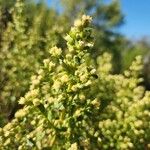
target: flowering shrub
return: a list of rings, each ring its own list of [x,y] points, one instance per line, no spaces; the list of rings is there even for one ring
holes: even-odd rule
[[[45,32],[40,29],[44,21],[43,20],[45,13],[47,16],[47,18],[53,19],[55,18],[55,14],[47,12],[42,7],[42,6],[38,8],[39,13],[35,16],[33,16],[33,21],[30,23],[25,12],[25,8],[26,6],[24,0],[17,0],[15,4],[10,11],[12,18],[7,24],[6,29],[1,33],[0,42],[0,120],[4,118],[4,122],[7,122],[7,120],[10,116],[13,110],[16,106],[19,97],[24,95],[29,88],[30,80],[31,75],[35,73],[35,69],[37,71],[43,59],[48,55],[48,50],[50,45],[57,44],[57,37],[55,33],[62,32],[61,25],[59,29],[52,28],[52,23],[49,23],[49,21],[46,21],[47,25],[45,23]],[[4,124],[2,121],[0,121],[0,126]]]
[[[69,33],[65,38],[67,42],[67,50],[63,50],[59,48],[54,47],[49,50],[50,57],[44,60],[44,65],[37,73],[37,75],[32,76],[30,89],[25,96],[20,98],[19,103],[25,106],[17,112],[14,119],[0,130],[0,146],[2,150],[12,149],[25,150],[31,149],[35,150],[40,149],[51,149],[55,150],[64,149],[68,150],[89,149],[116,149],[120,150],[135,149],[146,149],[150,148],[150,92],[145,91],[143,87],[139,85],[142,80],[139,76],[139,73],[142,67],[141,62],[141,57],[137,57],[129,69],[122,74],[118,75],[111,75],[111,57],[109,54],[105,53],[97,59],[97,63],[92,57],[91,54],[93,46],[93,41],[92,30],[90,26],[91,17],[83,15],[81,19],[75,21],[74,24]]]

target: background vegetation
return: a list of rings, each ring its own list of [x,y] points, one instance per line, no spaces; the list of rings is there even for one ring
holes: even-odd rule
[[[62,0],[58,1],[57,7],[48,7],[47,4],[42,1],[16,0],[0,0],[0,69],[0,127],[4,127],[9,122],[14,119],[14,116],[18,109],[24,108],[18,102],[20,97],[24,97],[26,93],[32,89],[33,90],[35,85],[39,86],[48,82],[48,77],[45,71],[45,81],[36,80],[37,77],[33,75],[40,71],[43,64],[43,60],[45,59],[44,64],[50,63],[48,58],[50,49],[54,46],[54,50],[59,51],[55,46],[59,47],[63,50],[61,54],[66,56],[69,49],[75,49],[76,45],[73,41],[80,39],[81,34],[69,32],[70,29],[75,19],[80,18],[84,14],[90,15],[93,19],[90,27],[93,28],[94,45],[92,45],[92,51],[88,53],[91,58],[87,58],[92,65],[94,64],[95,69],[100,71],[102,75],[97,82],[103,86],[101,99],[115,99],[116,101],[109,106],[111,111],[113,105],[116,109],[120,104],[118,99],[123,99],[121,110],[121,113],[128,105],[129,99],[135,99],[136,92],[132,94],[131,93],[137,89],[143,88],[150,89],[150,56],[149,52],[150,46],[148,38],[142,38],[138,41],[131,41],[117,31],[118,27],[124,23],[124,17],[121,11],[119,1],[112,1],[108,4],[101,0]],[[144,65],[140,74],[138,73],[132,74],[132,72],[139,70],[133,62],[137,55],[142,55]],[[102,131],[104,138],[101,142],[109,140],[101,146],[105,149],[110,148],[109,142],[114,146],[115,141],[109,141],[112,133],[107,135],[106,131]],[[120,144],[125,142],[121,139],[117,149],[121,148],[124,149],[132,147],[138,140],[135,133],[134,141],[131,140],[128,145],[129,146]],[[31,105],[28,109],[34,112],[27,116],[29,122],[35,113],[41,116],[39,110],[33,111],[37,109]],[[148,119],[150,118],[144,116],[142,121],[147,123],[143,126],[141,124],[141,131],[149,133],[149,129],[145,130],[148,125]],[[147,110],[149,110],[149,102],[146,107],[137,102],[137,109],[142,113]],[[144,144],[136,148],[142,148],[149,143],[149,137],[146,133],[144,140],[141,132],[140,134]],[[66,33],[77,35],[68,47],[69,38],[66,38],[67,42],[65,41]],[[139,94],[139,99],[149,99],[149,95],[144,95],[145,92],[139,93],[140,89],[137,93]],[[113,95],[113,89],[119,92],[120,88],[126,95]],[[99,122],[104,119],[105,121],[105,113],[110,113],[108,108],[102,114],[103,117],[98,119]],[[129,68],[130,75],[120,76],[119,74],[123,73]],[[121,128],[121,125],[116,127],[116,122],[112,122],[116,131]],[[27,136],[30,131],[21,128],[18,132],[21,132],[25,130]],[[121,80],[127,80],[125,86],[123,86]],[[82,35],[90,34],[91,30],[84,33],[84,29]],[[40,100],[47,95],[42,93],[41,93]],[[144,80],[137,81],[139,76],[144,78]],[[118,86],[115,88],[113,87],[111,81]],[[130,88],[128,91],[129,82],[133,83]],[[97,147],[94,140],[93,143],[93,148]],[[109,98],[104,94],[109,91]],[[138,64],[139,58],[137,58],[137,67],[142,65]],[[62,142],[73,142],[66,139]],[[64,148],[71,146],[70,143],[68,145],[64,145]],[[41,102],[43,106],[41,106],[40,110],[46,105]],[[105,126],[105,123],[100,123],[100,126]],[[23,140],[21,143],[23,145],[27,142]],[[139,120],[137,120],[131,119],[133,123]],[[14,144],[10,142],[7,147]],[[128,115],[133,113],[128,110]],[[32,143],[31,141],[28,141],[29,146]],[[32,125],[35,130],[36,132],[36,126]],[[104,53],[108,51],[111,55]],[[87,43],[92,44],[88,39]],[[76,22],[78,27],[80,22]],[[121,83],[116,83],[118,79]],[[118,113],[115,108],[114,113]],[[106,119],[109,119],[113,116],[110,116]],[[109,122],[106,126],[109,128]],[[27,146],[24,146],[19,149],[22,149]],[[90,87],[95,86],[99,86],[96,84]],[[96,92],[95,96],[100,93]],[[90,30],[88,26],[86,30]],[[79,62],[79,66],[83,64]],[[107,82],[108,78],[111,82]],[[70,83],[78,81],[74,80]],[[108,87],[104,86],[108,83]],[[61,94],[65,94],[64,90]],[[58,92],[57,95],[62,96]],[[67,109],[71,108],[67,105]],[[96,130],[97,126],[92,130]],[[60,146],[56,144],[56,148]],[[16,144],[13,148],[17,148]],[[50,108],[49,113],[52,113]],[[59,72],[53,71],[57,74]],[[4,138],[3,142],[7,140]],[[80,43],[79,48],[81,51]],[[98,57],[102,55],[102,58]],[[128,100],[124,100],[128,97]],[[130,132],[127,137],[131,134]]]

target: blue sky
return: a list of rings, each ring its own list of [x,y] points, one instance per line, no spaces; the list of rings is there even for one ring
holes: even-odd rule
[[[125,16],[125,24],[121,27],[120,31],[128,37],[131,38],[140,38],[142,36],[150,36],[150,0],[121,0],[121,4],[122,10]]]
[[[125,35],[129,38],[134,38],[139,39],[141,37],[146,36],[150,36],[150,0],[120,0],[121,4],[121,8],[123,13],[125,16],[125,24],[121,27],[120,27],[119,31]],[[47,0],[48,3],[51,4],[57,1],[58,0]]]

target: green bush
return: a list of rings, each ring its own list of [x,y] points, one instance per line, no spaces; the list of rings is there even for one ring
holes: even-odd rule
[[[58,43],[59,39],[59,33],[63,33],[63,28],[57,28],[51,20],[56,18],[56,14],[53,10],[48,10],[43,4],[33,6],[34,10],[37,6],[38,12],[33,11],[32,15],[27,16],[27,8],[26,8],[29,4],[28,5],[22,0],[17,0],[15,4],[11,7],[9,11],[10,11],[11,19],[7,21],[7,26],[1,31],[0,38],[0,97],[0,118],[2,118],[0,122],[0,126],[3,126],[8,120],[12,118],[14,112],[18,109],[17,102],[20,96],[24,96],[24,94],[28,91],[30,82],[31,75],[35,73],[35,72],[39,67],[42,63],[42,60],[48,55],[48,51],[49,47]],[[55,24],[57,21],[55,19]]]
[[[0,33],[0,97],[0,127],[4,126],[10,120],[14,117],[14,113],[17,111],[20,106],[17,105],[18,99],[22,96],[29,90],[30,80],[31,75],[34,74],[41,64],[43,59],[47,58],[48,51],[51,47],[56,45],[62,49],[66,49],[66,44],[64,38],[63,40],[64,33],[68,32],[73,20],[77,17],[84,13],[92,15],[94,20],[93,20],[92,24],[94,28],[94,32],[95,42],[92,52],[92,54],[95,58],[104,51],[111,51],[113,55],[113,59],[112,63],[114,72],[119,72],[121,65],[121,56],[122,44],[124,40],[123,37],[114,30],[116,28],[122,23],[123,17],[120,9],[120,5],[119,1],[112,1],[106,4],[104,0],[101,1],[97,0],[94,1],[80,0],[77,2],[73,0],[66,0],[58,1],[58,5],[55,7],[50,7],[45,4],[42,0],[37,1],[35,0],[9,0],[9,2],[5,0],[0,0],[0,24],[1,28]]]
[[[87,150],[94,149],[113,149],[122,150],[133,149],[138,150],[150,148],[150,92],[144,90],[143,86],[140,86],[141,78],[139,78],[142,66],[141,61],[141,57],[137,57],[128,70],[125,71],[124,74],[116,75],[111,74],[111,55],[105,53],[97,58],[97,62],[93,59],[91,53],[94,45],[93,41],[92,30],[90,26],[91,17],[83,15],[81,19],[76,20],[68,35],[65,38],[67,42],[67,49],[63,50],[60,48],[54,47],[49,50],[50,57],[44,60],[44,64],[37,73],[37,75],[32,76],[30,89],[24,97],[20,98],[19,103],[23,105],[23,108],[16,113],[14,119],[0,130],[0,148],[3,150],[13,150],[11,149],[26,150],[51,149],[55,150],[59,149],[74,150],[83,149]]]

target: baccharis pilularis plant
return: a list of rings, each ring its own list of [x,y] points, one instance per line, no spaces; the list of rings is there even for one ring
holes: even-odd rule
[[[30,82],[31,75],[35,73],[38,69],[44,58],[46,58],[48,54],[48,50],[53,44],[57,44],[59,40],[59,33],[64,31],[60,25],[58,29],[54,23],[57,24],[58,22],[57,20],[53,21],[56,17],[55,11],[49,10],[41,4],[28,4],[28,2],[24,0],[16,0],[13,6],[9,9],[10,19],[6,23],[6,28],[1,28],[0,35],[0,127],[7,123],[12,117],[15,111],[16,111],[18,99],[22,96],[28,91]],[[37,7],[37,13],[33,11],[32,15],[27,11],[31,11],[32,7]],[[1,14],[1,8],[0,10],[0,16]]]
[[[67,42],[67,49],[63,50],[60,48],[54,47],[49,50],[50,56],[49,58],[44,60],[44,64],[38,72],[37,75],[32,76],[32,82],[29,90],[24,97],[20,98],[19,103],[23,105],[23,108],[16,113],[14,119],[0,130],[0,149],[5,150],[10,150],[14,149],[23,150],[27,150],[31,149],[36,150],[41,149],[64,150],[92,150],[107,149],[128,150],[132,149],[139,150],[150,148],[150,92],[146,91],[139,84],[142,80],[138,77],[141,67],[141,57],[137,57],[129,69],[120,75],[111,75],[111,57],[109,54],[105,53],[97,59],[97,63],[92,57],[91,54],[93,46],[93,41],[92,30],[90,26],[91,17],[83,15],[81,19],[76,20],[68,35],[65,38]]]

